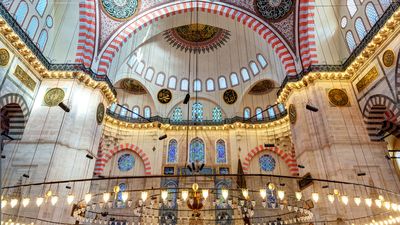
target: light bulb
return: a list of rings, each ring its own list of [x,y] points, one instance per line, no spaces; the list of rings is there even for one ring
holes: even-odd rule
[[[168,191],[167,190],[163,190],[162,192],[161,190],[161,197],[165,202],[168,196]]]
[[[221,190],[222,196],[225,200],[228,198],[229,193],[227,189],[223,189]]]
[[[12,199],[11,198],[10,204],[11,208],[14,208],[18,203],[18,199],[14,199],[16,198]]]
[[[312,194],[312,198],[314,202],[318,202],[319,198],[319,194],[315,192],[313,193]]]
[[[148,192],[144,191],[142,191],[141,194],[141,198],[143,202],[145,202],[148,196]]]
[[[277,193],[279,199],[282,200],[284,199],[285,193],[283,190],[278,190]]]
[[[359,206],[361,202],[361,198],[359,197],[354,197],[354,201],[357,206]]]
[[[349,199],[347,195],[343,195],[342,194],[341,199],[343,203],[343,204],[347,205],[349,201]]]
[[[366,198],[365,200],[365,204],[369,207],[371,207],[372,203],[372,199],[370,198]]]
[[[189,195],[189,192],[186,190],[182,190],[182,197],[183,201],[186,201]]]
[[[265,189],[260,189],[260,195],[262,199],[265,199],[267,195],[267,190]]]
[[[39,208],[40,207],[44,200],[44,198],[42,197],[38,197],[36,200],[36,204]]]
[[[111,194],[107,192],[105,193],[103,193],[103,200],[105,203],[108,202],[111,196]]]
[[[275,185],[273,183],[269,183],[268,185],[268,189],[273,190],[275,190]]]
[[[127,192],[123,192],[121,193],[122,201],[125,202],[126,202],[129,196],[129,193]]]
[[[51,203],[53,206],[57,203],[58,199],[58,196],[52,196],[51,199]]]
[[[338,189],[334,189],[334,193],[335,195],[339,195],[339,190]]]
[[[67,196],[67,201],[68,205],[72,205],[70,204],[72,203],[74,199],[74,195],[70,194]]]
[[[376,198],[375,203],[378,208],[381,208],[382,206],[382,200],[381,199],[377,199]]]
[[[202,191],[202,195],[204,199],[207,199],[209,195],[209,190],[207,189],[203,189]]]
[[[381,195],[379,195],[378,198],[379,200],[384,201],[384,197]]]
[[[300,192],[295,192],[295,196],[298,202],[299,201],[300,201],[302,197],[302,193]]]
[[[391,206],[392,210],[397,211],[398,207],[398,205],[394,203],[391,203]]]
[[[7,204],[7,200],[3,199],[2,201],[1,199],[1,208],[4,208],[6,205]]]
[[[22,203],[23,207],[25,207],[29,204],[30,200],[29,198],[23,198]]]
[[[117,184],[116,187],[115,185],[113,189],[114,193],[118,193],[120,190],[120,188]]]
[[[327,197],[328,197],[328,201],[333,204],[333,203],[335,199],[334,195],[332,194],[328,194]]]
[[[87,205],[91,200],[92,196],[90,193],[86,193],[88,194],[85,194],[84,199]]]
[[[389,201],[385,201],[384,203],[384,207],[388,210],[390,209],[390,202]]]
[[[247,199],[249,197],[249,193],[247,189],[242,189],[242,194],[245,199]]]

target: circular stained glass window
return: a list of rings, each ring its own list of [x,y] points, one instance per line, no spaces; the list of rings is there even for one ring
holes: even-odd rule
[[[267,171],[269,172],[274,170],[276,165],[276,162],[274,158],[270,155],[267,154],[262,156],[259,159],[259,163],[260,167],[263,171]]]
[[[110,16],[116,19],[126,19],[134,15],[138,7],[138,0],[102,0],[101,2],[104,9]]]
[[[53,25],[53,19],[49,14],[46,18],[46,24],[48,28],[51,28]]]
[[[134,166],[135,162],[133,155],[129,154],[123,154],[125,155],[121,155],[118,160],[118,166],[119,170],[123,171],[127,171],[131,170]]]
[[[347,26],[347,18],[345,17],[344,16],[341,20],[341,27],[344,28]]]

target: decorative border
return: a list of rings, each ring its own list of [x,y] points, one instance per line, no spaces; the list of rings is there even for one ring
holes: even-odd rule
[[[317,59],[316,48],[316,42],[315,38],[316,36],[314,19],[315,13],[314,14],[315,8],[315,0],[300,0],[298,20],[299,30],[299,35],[298,39],[299,43],[300,57],[302,61],[303,68],[307,68],[314,64],[318,63]]]
[[[18,104],[22,111],[22,113],[17,115],[23,117],[23,122],[21,125],[21,121],[10,121],[10,124],[9,129],[16,129],[19,131],[9,135],[19,140],[22,138],[22,137],[25,127],[27,120],[28,122],[29,114],[29,109],[24,99],[21,95],[17,94],[7,94],[5,95],[0,97],[0,109],[1,109],[9,104]]]
[[[87,0],[79,3],[79,34],[77,50],[75,62],[78,63],[83,63],[84,66],[90,68],[92,62],[95,49],[96,27],[96,4],[95,0]]]
[[[113,156],[119,152],[124,151],[130,151],[136,153],[142,160],[144,164],[145,175],[151,175],[151,166],[149,158],[145,152],[140,148],[137,146],[133,144],[125,143],[127,144],[121,144],[108,151],[99,150],[98,157],[96,161],[94,171],[94,175],[100,175],[102,174],[107,163]],[[102,146],[102,144],[99,145]]]

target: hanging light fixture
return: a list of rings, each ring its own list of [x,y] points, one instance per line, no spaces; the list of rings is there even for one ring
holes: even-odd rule
[[[1,199],[1,208],[4,208],[6,205],[7,204],[7,200],[3,199],[2,201]]]
[[[41,206],[44,201],[44,198],[42,197],[38,197],[36,200],[36,204],[39,208]]]
[[[181,193],[183,201],[186,201],[189,195],[189,194],[188,190],[182,190],[182,195]]]
[[[222,196],[224,199],[225,200],[227,200],[229,193],[230,192],[226,189],[223,189],[221,190]]]
[[[391,206],[392,210],[397,211],[398,209],[398,205],[395,203],[391,203]]]
[[[168,196],[168,191],[167,190],[163,190],[162,192],[161,190],[161,198],[164,200],[162,201],[166,201],[166,200]]]
[[[70,204],[72,203],[74,199],[74,195],[70,194],[67,196],[67,201],[68,205],[72,205]]]
[[[375,203],[378,208],[381,208],[382,206],[382,200],[381,199],[377,199],[376,198]]]
[[[202,195],[204,199],[207,199],[209,195],[209,190],[207,189],[203,189],[202,191]]]
[[[14,208],[18,203],[18,199],[14,198],[12,200],[11,198],[10,204],[11,208]]]
[[[349,201],[349,199],[347,195],[343,195],[342,194],[341,199],[343,203],[343,204],[347,205]]]
[[[277,193],[278,198],[281,200],[283,200],[285,195],[285,192],[282,190],[278,190]]]
[[[91,201],[92,195],[90,193],[86,193],[88,194],[85,194],[84,199],[86,204],[87,204]]]
[[[141,194],[141,198],[143,202],[145,202],[148,196],[148,192],[144,191],[142,191]]]
[[[302,197],[302,192],[295,192],[295,196],[298,202],[299,201],[300,201]]]
[[[391,205],[389,201],[385,201],[384,203],[384,207],[388,210],[389,210]]]
[[[51,197],[51,204],[54,206],[56,204],[58,200],[58,196],[55,195]]]
[[[359,206],[361,202],[361,198],[357,196],[358,197],[354,197],[354,201],[357,206]]]
[[[127,192],[123,192],[121,193],[122,201],[125,202],[126,202],[129,196],[129,193]]]
[[[267,195],[267,190],[265,189],[260,189],[260,195],[262,199],[265,199]]]
[[[25,207],[29,204],[30,200],[29,198],[23,198],[22,203],[23,207]]]
[[[371,207],[372,203],[372,199],[370,198],[366,198],[365,200],[365,204],[369,207]]]
[[[111,196],[112,195],[108,192],[104,192],[106,193],[103,193],[103,200],[105,203],[108,202]]]
[[[272,191],[275,190],[276,187],[275,184],[273,184],[272,182],[268,184],[268,189]]]
[[[248,189],[242,189],[242,194],[245,199],[248,199],[249,195]]]
[[[315,203],[318,202],[319,198],[319,194],[315,192],[313,193],[312,194],[312,199]]]

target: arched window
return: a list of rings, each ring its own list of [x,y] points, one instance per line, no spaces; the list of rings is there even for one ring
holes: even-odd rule
[[[46,30],[42,30],[40,34],[38,39],[38,43],[37,44],[40,50],[43,51],[46,45],[48,37],[48,34]]]
[[[201,103],[197,102],[195,102],[194,104],[193,102],[192,111],[192,120],[198,122],[204,121],[203,120],[203,105]]]
[[[29,37],[32,39],[35,37],[38,27],[38,22],[39,24],[38,18],[35,16],[33,16],[30,21],[29,23],[26,31]]]
[[[144,117],[146,118],[150,118],[151,116],[151,108],[149,106],[145,106],[147,107],[144,107]]]
[[[268,64],[267,63],[264,57],[260,54],[257,55],[257,60],[263,69],[267,67]]]
[[[175,89],[176,89],[177,78],[173,76],[169,78],[168,84],[168,88]]]
[[[121,107],[120,114],[121,117],[125,117],[127,113],[127,111],[128,105],[123,105],[123,107]]]
[[[250,108],[246,107],[245,109],[244,107],[243,115],[244,119],[249,119],[251,116],[251,112]]]
[[[189,85],[189,83],[187,79],[182,79],[181,81],[181,85],[180,86],[182,87],[180,87],[182,91],[188,91]]]
[[[212,120],[215,122],[222,122],[222,111],[220,107],[215,107],[212,112]]]
[[[110,109],[111,112],[115,112],[117,105],[115,102],[111,104]]]
[[[140,61],[140,63],[139,61],[136,67],[135,72],[140,75],[142,75],[143,71],[145,67],[145,63]]]
[[[248,68],[242,68],[241,71],[241,75],[244,82],[248,81],[250,78],[249,73],[247,69]]]
[[[278,106],[280,112],[284,112],[285,110],[285,108],[283,104],[281,103],[279,103]]]
[[[378,13],[377,12],[372,2],[369,2],[366,6],[365,11],[366,15],[371,26],[373,26],[379,19]]]
[[[366,36],[367,32],[363,22],[361,18],[359,16],[355,21],[355,28],[358,36],[360,40],[360,41]]]
[[[271,172],[275,169],[276,163],[275,159],[270,155],[266,154],[264,155],[262,155],[259,159],[259,164],[260,168],[262,171]]]
[[[180,107],[176,107],[173,112],[172,115],[171,121],[172,120],[174,122],[181,122],[183,119],[183,113],[181,108]]]
[[[132,114],[132,118],[136,119],[139,118],[140,110],[138,106],[134,106],[132,109],[133,113]]]
[[[258,75],[260,71],[257,65],[254,61],[251,61],[249,65],[252,72],[254,76]]]
[[[152,81],[154,73],[154,69],[150,67],[149,67],[146,72],[145,77],[146,80],[151,81]]]
[[[21,1],[15,13],[15,18],[19,25],[20,23],[21,27],[27,15],[28,11],[28,6],[26,2],[22,1]]]
[[[175,139],[171,139],[169,142],[168,148],[167,163],[176,163],[177,161],[177,156],[178,144],[176,140]]]
[[[268,110],[269,119],[270,118],[272,119],[276,117],[275,110],[274,112],[274,107],[270,107]]]
[[[132,53],[132,55],[129,59],[127,63],[129,67],[133,68],[133,67],[137,62],[137,57],[135,52],[133,55]]]
[[[156,84],[160,86],[163,86],[164,85],[165,75],[166,74],[159,72],[161,73],[158,73],[156,80]]]
[[[350,16],[353,17],[357,11],[357,7],[355,1],[353,0],[347,0],[347,6]]]
[[[196,138],[192,140],[190,144],[189,155],[189,161],[190,163],[195,162],[197,161],[201,163],[205,163],[205,148],[204,143],[200,138]]]
[[[202,80],[197,79],[193,81],[193,89],[195,92],[200,91],[202,90],[201,81]]]
[[[238,85],[239,83],[238,77],[236,73],[232,73],[230,76],[231,85],[234,86]]]
[[[349,48],[351,52],[356,48],[356,43],[353,35],[351,31],[347,31],[346,36],[346,41]]]
[[[226,78],[222,76],[220,77],[219,77],[218,81],[219,85],[219,89],[223,89],[227,88],[227,85]]]
[[[390,5],[391,3],[391,0],[379,0],[380,3],[383,9],[384,12]]]
[[[38,0],[38,2],[36,6],[36,10],[40,16],[44,16],[43,15],[46,9],[47,5],[47,0]]]
[[[263,114],[262,109],[258,107],[255,111],[257,120],[263,120]]]
[[[123,202],[122,195],[122,194],[125,190],[126,192],[127,186],[125,183],[121,183],[117,186],[119,186],[119,190],[117,194],[117,201],[114,203],[116,208],[125,208],[126,206],[125,202]],[[119,202],[121,203],[118,203]]]
[[[216,143],[216,162],[219,163],[227,163],[226,150],[226,148],[225,141],[224,141],[220,139]]]
[[[208,79],[206,82],[206,90],[209,91],[214,91],[215,89],[214,84],[214,80],[212,79]]]

